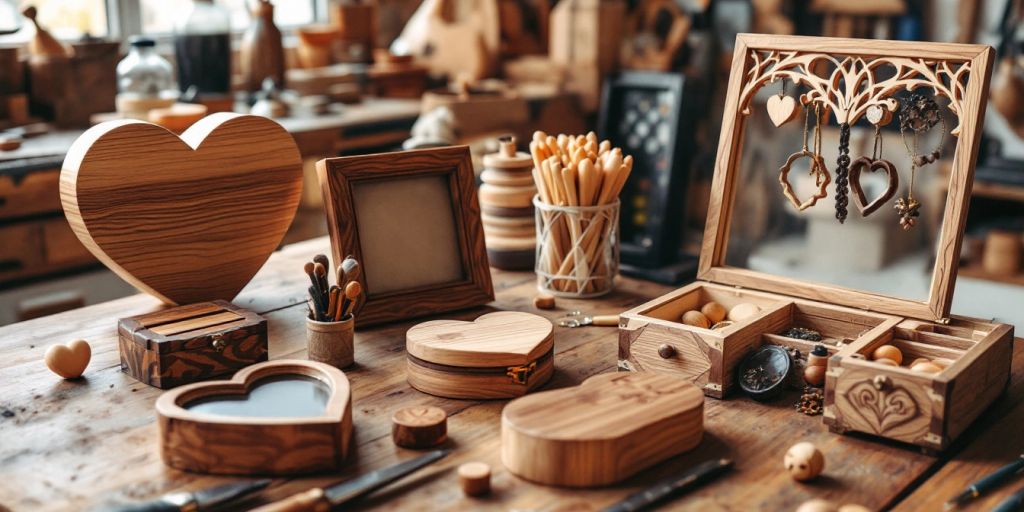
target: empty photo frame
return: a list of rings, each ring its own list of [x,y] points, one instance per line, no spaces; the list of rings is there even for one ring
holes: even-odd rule
[[[366,304],[359,312],[357,324],[364,326],[434,314],[486,304],[495,300],[484,241],[476,188],[468,147],[459,146],[422,150],[326,159],[318,162],[317,167],[325,205],[334,262],[353,254],[360,262],[362,271],[359,279],[366,294]]]

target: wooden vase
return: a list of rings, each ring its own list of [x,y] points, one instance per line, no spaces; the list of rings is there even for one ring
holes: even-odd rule
[[[240,68],[243,81],[243,89],[250,92],[261,91],[262,83],[267,77],[272,78],[278,87],[284,88],[285,62],[281,31],[276,26],[273,20],[274,6],[267,0],[260,0],[253,11],[252,22],[244,34],[240,52]]]
[[[1011,276],[1019,273],[1021,258],[1022,235],[1018,232],[995,230],[987,234],[982,260],[983,269],[988,273],[995,275]]]
[[[345,320],[334,322],[320,322],[307,317],[307,331],[308,359],[325,363],[340,369],[346,368],[354,363],[354,317],[350,315]]]

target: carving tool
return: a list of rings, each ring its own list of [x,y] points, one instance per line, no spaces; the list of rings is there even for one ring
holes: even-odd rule
[[[320,292],[320,284],[318,279],[315,274],[315,263],[311,262],[307,262],[304,266],[304,271],[308,276],[314,289],[317,290],[317,294],[321,293]]]
[[[338,320],[336,312],[339,309],[341,297],[341,289],[336,285],[332,285],[330,288],[326,313],[328,320],[334,321]]]
[[[622,501],[605,509],[604,512],[628,512],[651,509],[659,503],[671,497],[679,495],[709,482],[733,468],[733,462],[728,459],[718,459],[705,462],[682,473],[662,480],[643,491],[630,495]]]
[[[345,296],[347,300],[346,306],[341,317],[343,318],[355,313],[355,308],[359,298],[362,293],[361,286],[358,281],[352,281],[347,284],[345,288]]]
[[[948,501],[945,505],[945,510],[950,510],[967,503],[995,489],[1007,481],[1012,477],[1024,472],[1024,454],[1023,454],[1015,460],[972,484],[966,489],[959,494]]]
[[[323,254],[318,254],[313,257],[313,262],[321,264],[325,269],[325,270],[330,268],[329,260],[327,256]],[[325,278],[326,280],[326,275]]]
[[[558,321],[558,325],[562,327],[575,328],[588,326],[592,325],[597,326],[619,326],[619,315],[586,315],[579,311],[573,311]]]
[[[994,508],[993,507],[992,512],[1015,512],[1024,509],[1024,488],[1022,488],[1001,502]]]
[[[314,263],[314,268],[315,276],[318,281],[319,286],[319,290],[321,294],[321,301],[326,304],[330,287],[326,276],[327,272],[326,267],[320,263]]]
[[[286,499],[257,508],[253,512],[286,512],[306,510],[327,510],[349,502],[366,495],[439,460],[448,455],[449,450],[435,450],[425,455],[390,466],[326,488],[315,488],[294,495]]]
[[[307,288],[314,306],[314,311],[315,313],[314,320],[319,321],[323,321],[325,308],[322,302],[322,296],[314,285]]]
[[[252,481],[241,481],[208,488],[196,491],[185,491],[166,494],[152,501],[120,505],[105,510],[116,512],[180,512],[189,511],[204,512],[215,508],[226,503],[235,501],[254,492],[261,490],[269,485],[270,479],[263,479]]]

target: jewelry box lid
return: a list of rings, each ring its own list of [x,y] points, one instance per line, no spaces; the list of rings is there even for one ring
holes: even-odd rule
[[[243,309],[223,300],[217,300],[170,308],[134,317],[120,319],[118,323],[119,337],[135,343],[147,350],[153,350],[163,354],[210,345],[202,342],[206,337],[265,324],[266,320],[254,312]]]
[[[949,316],[981,133],[994,52],[990,46],[977,45],[750,34],[739,34],[736,39],[697,278],[717,283],[765,291],[912,318],[945,321]],[[734,213],[744,206],[736,204],[745,128],[752,114],[753,97],[763,87],[779,80],[806,90],[796,104],[821,105],[828,123],[842,129],[840,119],[853,126],[864,117],[863,125],[878,117],[879,107],[891,115],[899,106],[892,96],[912,91],[931,93],[948,101],[949,134],[957,144],[950,165],[945,205],[935,245],[934,266],[926,299],[901,298],[852,287],[814,282],[728,265],[726,257]],[[835,178],[817,208],[834,208]],[[835,230],[851,228],[833,219]],[[834,172],[836,161],[827,162],[828,170]],[[857,215],[851,201],[849,215]]]
[[[540,359],[553,350],[553,324],[546,318],[529,313],[503,311],[485,314],[474,321],[444,320],[433,320],[416,325],[408,330],[406,335],[408,356],[433,364],[469,368],[484,368],[523,365]]]

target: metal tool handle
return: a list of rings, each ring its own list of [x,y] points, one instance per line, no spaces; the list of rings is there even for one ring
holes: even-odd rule
[[[1024,469],[1024,455],[1013,462],[1004,466],[971,485],[977,493],[984,494],[1005,482],[1010,477]]]
[[[293,495],[283,500],[268,504],[255,509],[251,512],[326,512],[330,510],[331,505],[322,488],[316,488]]]
[[[619,326],[619,315],[599,315],[591,317],[592,319],[591,324],[597,326]]]

